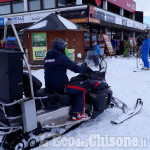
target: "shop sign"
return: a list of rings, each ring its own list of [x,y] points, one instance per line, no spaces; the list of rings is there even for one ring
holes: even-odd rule
[[[0,25],[4,25],[4,18],[0,18]]]
[[[92,6],[90,8],[89,14],[90,12],[89,17],[90,15],[89,21],[96,23],[101,23],[97,21],[100,20],[112,23],[121,25],[134,28],[142,30],[144,30],[144,24],[138,22],[130,19],[125,19],[125,17],[122,17],[118,15],[111,13],[96,7]],[[95,20],[96,19],[98,20]]]
[[[17,24],[28,23],[35,22],[39,21],[50,14],[51,13],[46,13],[36,14],[32,14],[28,13],[30,14],[19,15],[21,16],[13,15],[14,16],[9,15],[4,17],[4,23],[9,20],[10,20],[14,23],[12,24]]]
[[[71,22],[76,23],[84,23],[88,22],[88,18],[79,18],[77,19],[69,19]]]
[[[106,0],[109,1],[111,3],[112,3],[118,6],[131,12],[134,13],[136,12],[136,3],[132,0]]]
[[[116,19],[115,16],[114,16],[107,14],[106,15],[106,20],[107,22],[116,23]]]
[[[122,25],[122,19],[120,17],[116,17],[116,24]]]
[[[100,20],[93,18],[89,17],[89,22],[100,24]]]
[[[126,19],[122,19],[122,24],[123,26],[127,26],[127,20]]]
[[[15,24],[20,24],[25,23],[25,18],[24,17],[26,16],[15,16],[7,19],[10,20]]]
[[[47,44],[46,33],[32,33],[32,43],[33,49],[32,47],[33,51],[33,60],[44,60],[45,57],[47,52]]]
[[[96,11],[95,14],[95,18],[100,20],[105,21],[105,13],[98,11]]]
[[[82,10],[77,10],[67,11],[63,11],[61,12],[61,16],[68,19],[74,19],[87,18],[88,16],[87,9],[80,9]]]
[[[95,7],[93,6],[90,7],[89,16],[89,22],[97,23],[100,24],[100,20],[96,18],[96,14]]]
[[[44,60],[45,57],[47,52],[47,47],[33,47],[33,60]]]

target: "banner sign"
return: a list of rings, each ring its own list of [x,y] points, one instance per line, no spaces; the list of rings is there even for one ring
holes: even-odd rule
[[[8,15],[4,17],[4,23],[9,20],[10,20],[14,23],[12,24],[17,24],[28,23],[35,22],[39,21],[50,14],[51,13],[42,13],[38,14],[39,13],[35,14],[31,14],[19,15],[20,16],[15,15],[11,16],[12,15]]]
[[[32,33],[32,39],[33,53],[33,60],[44,60],[45,57],[47,52],[47,44],[46,33]]]
[[[132,0],[107,0],[107,1],[116,5],[120,7],[133,13],[137,12],[136,11],[136,3]]]
[[[89,16],[92,18],[96,18],[95,19],[104,21],[112,23],[117,24],[124,26],[125,26],[137,29],[144,30],[145,28],[143,23],[140,23],[136,21],[129,19],[126,18],[119,15],[115,14],[112,13],[96,7],[92,6],[90,6]]]
[[[1,3],[12,1],[13,0],[0,0],[0,4]]]
[[[103,38],[107,48],[108,52],[111,58],[112,54],[113,55],[117,56],[116,55],[110,40],[108,34],[102,34]]]

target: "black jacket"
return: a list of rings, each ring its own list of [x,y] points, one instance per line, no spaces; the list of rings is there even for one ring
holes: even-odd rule
[[[87,72],[87,68],[82,67],[77,65],[73,62],[63,53],[57,49],[53,49],[49,51],[48,52],[46,56],[44,61],[45,77],[45,84],[46,88],[52,89],[57,91],[58,92],[62,93],[64,90],[64,86],[69,82],[66,74],[67,70],[68,69],[76,73],[82,73]]]

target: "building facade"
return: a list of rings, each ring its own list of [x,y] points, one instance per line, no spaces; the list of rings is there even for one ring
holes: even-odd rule
[[[102,33],[109,34],[110,38],[114,37],[119,40],[123,40],[127,37],[135,37],[136,35],[144,32],[145,27],[143,23],[143,12],[136,12],[136,3],[132,0],[0,0],[0,31],[1,35],[0,39],[2,38],[4,25],[7,20],[11,19],[16,26],[18,31],[47,16],[52,12],[58,12],[64,17],[70,20],[75,23],[79,24],[89,30],[85,34],[85,42],[87,47],[92,46],[93,41],[97,41],[100,40],[100,36]]]

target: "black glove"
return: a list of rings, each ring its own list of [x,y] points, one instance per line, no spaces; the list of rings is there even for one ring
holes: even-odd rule
[[[86,68],[87,72],[86,70],[87,73],[92,73],[93,71],[91,68],[87,67]]]
[[[87,63],[84,62],[81,66],[83,67],[87,67]]]

